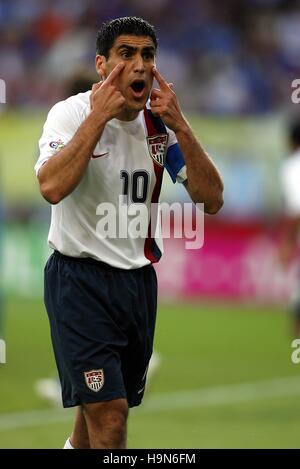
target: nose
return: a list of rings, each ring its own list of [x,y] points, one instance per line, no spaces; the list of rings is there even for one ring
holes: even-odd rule
[[[142,73],[146,70],[145,69],[143,58],[141,55],[137,54],[135,58],[134,67],[134,71],[137,72]]]

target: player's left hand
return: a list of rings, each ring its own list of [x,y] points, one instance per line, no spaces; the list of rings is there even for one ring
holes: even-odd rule
[[[161,89],[153,89],[150,96],[150,100],[151,110],[154,115],[161,117],[167,127],[168,127],[176,133],[183,128],[187,126],[186,122],[179,105],[176,94],[173,89],[173,84],[167,82],[154,66],[152,72],[158,83]]]

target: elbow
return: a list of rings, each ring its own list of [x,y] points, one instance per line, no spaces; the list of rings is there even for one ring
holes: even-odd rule
[[[223,198],[220,198],[220,199],[216,201],[210,205],[208,207],[205,203],[205,213],[212,215],[217,214],[220,210],[222,207],[224,203]]]
[[[210,202],[212,203],[205,203],[204,208],[205,206],[205,213],[212,215],[216,214],[220,211],[224,204],[224,200],[222,192],[221,192]]]
[[[39,184],[40,192],[43,197],[46,201],[52,205],[56,205],[64,198],[65,194],[63,194],[61,190],[59,190],[60,185],[53,177],[49,176],[49,173],[47,172],[48,162],[47,162],[39,169],[37,176]]]
[[[196,205],[201,204],[205,213],[208,214],[213,215],[218,213],[224,204],[223,193],[221,190],[220,192],[216,194],[212,197],[204,199],[203,196],[197,194],[192,196],[191,194],[190,194],[193,201]]]
[[[224,200],[223,196],[224,186],[221,178],[212,190],[206,190],[203,194],[203,191],[198,187],[192,189],[188,184],[187,189],[192,200],[196,204],[202,204],[202,210],[204,210],[204,213],[212,215],[217,214],[224,205]]]
[[[40,182],[40,190],[41,194],[46,201],[52,205],[55,205],[59,203],[62,199],[63,198],[57,189],[51,187],[51,185],[46,182]]]
[[[209,204],[205,204],[205,213],[212,215],[216,214],[220,211],[224,204],[224,196],[223,198],[224,186],[222,180],[220,179],[218,186],[215,191],[214,196]]]

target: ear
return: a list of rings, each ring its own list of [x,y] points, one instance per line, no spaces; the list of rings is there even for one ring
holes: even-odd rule
[[[105,79],[107,77],[106,68],[106,60],[105,56],[101,55],[96,55],[95,62],[96,71],[101,79]]]

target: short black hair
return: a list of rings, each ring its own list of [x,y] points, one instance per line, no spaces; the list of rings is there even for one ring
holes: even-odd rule
[[[109,57],[109,53],[117,37],[122,35],[149,36],[153,41],[156,50],[158,43],[155,30],[153,26],[146,21],[141,18],[135,17],[122,17],[124,18],[119,18],[103,23],[97,34],[96,49],[97,54],[103,55],[107,58]]]
[[[299,147],[300,145],[300,119],[295,119],[290,125],[289,132],[289,136],[291,144],[295,146],[295,147]]]

